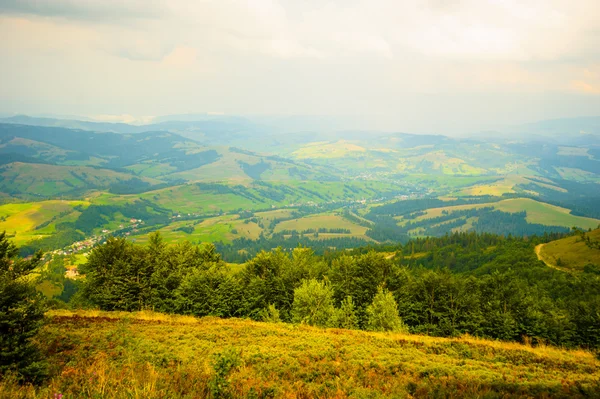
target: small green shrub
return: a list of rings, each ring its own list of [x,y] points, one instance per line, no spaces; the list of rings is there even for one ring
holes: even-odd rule
[[[214,375],[210,381],[209,386],[211,397],[215,399],[226,398],[232,398],[231,386],[228,377],[232,370],[240,366],[242,362],[240,354],[235,348],[228,348],[222,352],[215,354],[212,364]]]

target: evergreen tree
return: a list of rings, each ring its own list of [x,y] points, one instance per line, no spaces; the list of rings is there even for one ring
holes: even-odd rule
[[[272,304],[270,304],[261,314],[262,321],[267,322],[273,323],[277,323],[281,322],[280,315],[280,314],[276,307]]]
[[[327,282],[314,279],[302,281],[302,285],[294,290],[294,298],[292,310],[292,317],[294,322],[323,327],[328,326],[334,313],[333,298],[333,291],[331,287]]]
[[[0,375],[9,372],[17,373],[22,381],[38,382],[46,376],[46,365],[42,359],[38,349],[31,341],[42,324],[45,310],[45,304],[42,295],[36,291],[28,276],[34,268],[40,264],[41,258],[41,252],[28,260],[24,260],[17,257],[18,249],[7,237],[5,231],[0,234]]]
[[[358,319],[356,315],[354,304],[351,296],[347,296],[342,302],[340,308],[336,309],[332,317],[331,322],[331,327],[341,328],[348,329],[358,329]]]
[[[398,313],[397,305],[392,294],[387,290],[380,286],[373,300],[372,304],[368,306],[366,310],[367,316],[367,329],[374,331],[391,331],[396,332],[407,331],[407,330]]]

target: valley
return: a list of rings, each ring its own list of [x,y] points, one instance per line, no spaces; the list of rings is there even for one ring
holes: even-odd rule
[[[79,122],[75,131],[73,121],[14,119],[0,125],[0,186],[1,190],[0,225],[29,255],[38,249],[72,252],[71,244],[90,240],[100,244],[110,235],[122,235],[142,244],[153,231],[161,231],[167,241],[213,242],[228,247],[233,254],[251,241],[264,250],[278,245],[289,249],[301,242],[319,241],[324,248],[350,248],[371,243],[405,242],[412,237],[439,236],[452,232],[471,231],[521,235],[567,232],[573,227],[584,229],[596,228],[600,223],[600,210],[591,203],[600,196],[600,161],[595,157],[598,140],[594,135],[578,146],[548,144],[541,148],[535,143],[504,141],[491,142],[422,135],[345,132],[327,134],[319,142],[314,134],[279,135],[265,127],[260,152],[251,138],[257,126],[239,119],[234,126],[226,117],[203,121],[167,122],[146,127]],[[243,257],[227,255],[229,261],[243,261]],[[89,250],[89,246],[74,245],[78,252]],[[26,120],[33,125],[15,123]]]

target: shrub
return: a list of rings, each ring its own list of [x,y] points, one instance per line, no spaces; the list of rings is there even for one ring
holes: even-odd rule
[[[279,310],[272,304],[271,304],[261,312],[260,317],[263,320],[261,321],[275,323],[281,322]]]
[[[212,365],[214,372],[214,377],[209,381],[209,386],[212,398],[231,398],[232,396],[230,383],[228,377],[232,370],[240,366],[242,361],[239,352],[233,348],[231,348],[215,355],[213,359]]]

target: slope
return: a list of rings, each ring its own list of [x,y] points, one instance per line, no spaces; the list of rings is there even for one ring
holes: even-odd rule
[[[157,179],[139,178],[129,174],[107,169],[103,169],[84,166],[66,166],[31,163],[14,162],[9,164],[0,166],[0,191],[14,195],[25,194],[38,197],[46,197],[59,196],[88,189],[96,188],[107,189],[116,184],[120,184],[134,180],[139,184],[150,186],[161,183]]]
[[[246,320],[171,316],[154,313],[118,313],[91,311],[56,311],[50,313],[48,322],[37,338],[53,366],[55,377],[38,389],[31,387],[19,388],[10,380],[0,381],[0,396],[9,399],[20,397],[37,398],[48,397],[48,392],[61,394],[65,397],[138,397],[150,398],[229,397],[334,397],[338,398],[355,397],[383,398],[400,397],[424,398],[429,397],[590,397],[598,392],[600,361],[590,353],[581,350],[568,351],[550,347],[534,348],[518,344],[484,340],[468,337],[448,339],[402,334],[392,334],[317,328],[285,324],[260,323]]]
[[[600,243],[600,228],[587,233],[583,236],[577,235],[550,242],[539,246],[538,254],[538,258],[546,263],[547,265],[567,270],[583,271],[589,264],[593,270],[600,271],[600,246],[597,245]],[[589,239],[589,243],[585,242]]]

